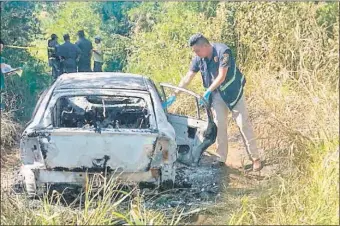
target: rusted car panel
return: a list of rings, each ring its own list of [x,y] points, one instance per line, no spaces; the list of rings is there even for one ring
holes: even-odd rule
[[[201,154],[214,140],[216,136],[213,122],[199,119],[193,119],[183,116],[169,115],[162,107],[162,99],[152,81],[145,77],[137,75],[118,73],[76,73],[62,75],[56,81],[44,94],[39,100],[33,114],[32,119],[23,133],[20,145],[22,162],[23,162],[22,173],[27,176],[26,187],[35,188],[42,183],[83,183],[84,173],[109,173],[118,172],[131,180],[160,182],[161,181],[174,181],[175,177],[174,161],[179,160],[187,164],[197,163]],[[199,96],[194,94],[198,101]]]

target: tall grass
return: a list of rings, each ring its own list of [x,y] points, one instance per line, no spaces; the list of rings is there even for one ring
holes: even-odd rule
[[[1,158],[1,165],[7,164],[10,160],[11,163],[13,159],[11,158],[13,153],[14,152],[11,152],[12,149],[16,144],[18,140],[18,134],[21,130],[21,126],[16,122],[13,119],[13,113],[11,112],[1,112],[1,145],[0,143],[1,149],[0,148]]]
[[[141,48],[139,50],[147,49],[152,53],[139,59],[140,53],[133,55],[129,66],[141,73],[145,72],[158,81],[177,82],[188,66],[182,64],[189,65],[190,61],[181,47],[172,52],[172,46],[183,44],[196,29],[202,31],[211,41],[226,43],[234,50],[238,65],[247,78],[246,97],[251,118],[258,140],[258,146],[264,150],[268,163],[279,163],[285,172],[278,178],[272,178],[260,197],[245,196],[240,210],[233,214],[231,219],[224,221],[235,224],[335,224],[339,221],[338,208],[338,159],[334,159],[327,169],[323,167],[323,160],[336,151],[339,124],[339,3],[224,3],[218,3],[215,15],[202,23],[192,24],[192,20],[182,20],[183,33],[178,33],[175,26],[168,26],[176,21],[176,17],[191,15],[190,11],[174,16],[176,11],[181,11],[180,4],[168,4],[167,10],[171,10],[171,17],[160,17],[160,25],[154,26],[152,32],[142,32],[142,36],[134,37]],[[186,100],[172,106],[179,112],[184,112],[188,106]],[[157,47],[155,54],[146,40],[164,43],[163,48]],[[196,79],[194,86],[188,87],[201,94],[200,81]],[[168,55],[173,59],[178,59],[176,64],[168,64]],[[178,38],[170,41],[177,43],[169,45],[169,39],[174,36]],[[156,35],[157,33],[169,34],[165,37]],[[204,12],[197,17],[204,18]]]
[[[177,224],[181,219],[181,213],[176,211],[167,216],[163,213],[146,209],[144,205],[144,200],[136,186],[128,190],[124,189],[118,181],[113,176],[107,181],[102,186],[96,189],[93,187],[94,181],[88,181],[84,191],[73,201],[67,200],[65,194],[66,190],[60,193],[55,190],[49,190],[40,200],[30,200],[21,195],[15,195],[2,191],[1,194],[1,222],[5,225],[67,225],[114,225],[118,224],[139,225],[152,225]]]
[[[292,169],[284,176],[279,176],[272,179],[270,184],[268,184],[262,188],[265,192],[261,196],[255,197],[244,197],[240,208],[231,217],[228,224],[234,225],[255,224],[273,224],[296,225],[308,224],[315,225],[339,225],[339,201],[338,197],[339,193],[339,153],[336,147],[340,144],[336,142],[322,145],[319,147],[312,147],[309,154],[310,156],[308,160],[301,161],[300,166]]]
[[[338,12],[338,4],[299,4],[294,9],[288,4],[271,4],[256,16],[252,24],[243,23],[237,31],[241,37],[239,42],[238,57],[243,63],[242,67],[248,77],[247,94],[250,112],[259,140],[259,144],[265,151],[269,162],[276,162],[281,164],[285,170],[280,176],[272,178],[268,185],[260,188],[264,191],[260,197],[244,196],[240,209],[236,211],[228,221],[229,224],[339,224],[339,161],[338,157],[339,137],[338,133],[339,123],[339,57],[338,53],[339,45],[339,17],[337,13],[323,14],[328,10]],[[250,12],[241,10],[238,15],[245,18],[249,18]],[[262,32],[251,32],[263,23]],[[258,3],[253,7],[261,7]]]

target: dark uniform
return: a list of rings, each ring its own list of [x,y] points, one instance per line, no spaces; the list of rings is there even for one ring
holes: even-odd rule
[[[2,72],[1,67],[0,70],[0,87],[1,93],[5,87],[5,78],[3,73]],[[5,63],[5,59],[1,56],[1,52],[0,54],[0,64]]]
[[[0,70],[0,94],[1,92],[0,101],[0,109],[4,109],[4,107],[3,102],[2,104],[4,97],[3,99],[3,94],[5,86],[5,77],[3,73],[2,72],[1,67]],[[0,55],[0,64],[5,63],[5,61],[3,57],[1,56],[1,52]]]
[[[85,38],[80,38],[76,43],[77,46],[81,49],[82,53],[78,63],[78,71],[81,72],[91,72],[91,66],[92,48],[92,42]]]
[[[237,103],[242,96],[243,92],[243,88],[246,82],[244,75],[240,71],[236,66],[235,60],[230,49],[227,45],[218,43],[212,44],[213,48],[213,54],[211,59],[197,57],[196,55],[193,59],[190,68],[191,71],[196,72],[200,71],[202,76],[203,84],[205,88],[209,88],[213,81],[218,75],[219,71],[219,67],[228,67],[227,75],[225,81],[213,92],[219,92],[222,98],[227,105],[229,109],[232,109]]]
[[[77,45],[73,44],[69,41],[66,41],[64,44],[60,45],[57,49],[57,55],[61,60],[61,62],[62,72],[69,73],[77,72],[77,63],[76,61],[79,56],[81,53],[81,51]]]
[[[52,40],[48,40],[48,58],[49,66],[52,67],[52,74],[53,78],[57,78],[60,74],[60,62],[56,54],[56,50],[59,45],[57,41],[58,40],[56,40],[50,39]]]

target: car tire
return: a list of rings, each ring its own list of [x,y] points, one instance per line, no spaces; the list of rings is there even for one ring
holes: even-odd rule
[[[174,188],[175,183],[176,169],[175,165],[173,164],[165,164],[161,169],[161,174],[160,187],[162,190],[166,190]]]
[[[22,173],[24,181],[23,182],[23,186],[25,191],[29,198],[33,198],[36,197],[37,193],[37,189],[35,177],[34,172],[30,169],[24,169]]]

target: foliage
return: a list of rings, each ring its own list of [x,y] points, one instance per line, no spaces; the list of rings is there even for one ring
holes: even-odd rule
[[[68,33],[71,38],[71,42],[75,42],[78,38],[77,35],[77,31],[81,30],[85,30],[85,35],[92,41],[96,35],[100,34],[99,30],[101,23],[101,19],[100,15],[96,14],[91,2],[66,2],[58,4],[58,9],[54,14],[50,15],[48,14],[40,20],[45,21],[43,24],[45,33],[48,35],[46,38],[53,33],[57,34],[61,39],[64,34]]]
[[[128,18],[127,13],[129,10],[135,7],[141,3],[133,2],[104,2],[102,3],[97,3],[97,13],[99,13],[102,17],[102,21],[101,30],[102,30],[109,34],[117,34],[125,36],[127,36],[130,34],[131,22]]]
[[[21,78],[16,75],[6,78],[5,101],[7,111],[15,111],[16,120],[22,120],[27,121],[30,117],[31,112],[33,109],[37,98],[37,94],[49,84],[49,77],[45,74],[46,66],[48,65],[31,55],[31,52],[25,49],[6,48],[6,45],[23,46],[29,46],[36,39],[42,38],[38,35],[41,33],[40,26],[40,22],[37,16],[39,13],[38,6],[40,5],[32,2],[1,2],[1,38],[5,43],[5,48],[2,54],[5,58],[7,63],[14,67],[23,67],[24,72]]]
[[[138,10],[131,11],[130,16],[135,22],[133,41],[132,42],[133,47],[132,53],[128,60],[129,63],[125,70],[126,71],[134,72],[144,74],[149,76],[156,81],[169,82],[173,84],[178,84],[181,78],[187,70],[191,59],[193,56],[190,52],[187,43],[188,37],[194,33],[205,30],[209,36],[214,31],[207,29],[210,19],[202,20],[195,10],[184,8],[184,3],[166,3],[158,4],[159,9],[149,3],[143,3]],[[139,11],[139,15],[137,17],[135,11]]]
[[[227,43],[232,49],[238,65],[247,78],[246,94],[250,115],[257,135],[259,147],[265,150],[267,162],[279,163],[287,168],[286,174],[269,180],[270,189],[259,197],[245,196],[239,209],[229,210],[233,218],[227,219],[222,217],[224,222],[240,224],[329,224],[338,222],[338,202],[335,198],[339,190],[334,184],[337,180],[337,160],[331,162],[327,168],[322,163],[327,160],[337,144],[339,121],[338,115],[339,109],[339,3],[285,2],[277,3],[244,2],[240,3],[220,2],[145,2],[141,3],[127,2],[60,2],[48,3],[16,2],[1,2],[1,37],[6,43],[23,46],[38,45],[42,50],[5,49],[4,54],[12,66],[24,66],[24,73],[21,78],[14,76],[7,79],[7,90],[6,99],[11,109],[19,109],[16,113],[17,119],[27,121],[36,100],[37,94],[51,82],[46,73],[46,42],[52,32],[61,37],[65,33],[70,33],[72,40],[76,40],[76,31],[83,28],[91,40],[98,34],[103,37],[103,47],[111,49],[105,51],[105,70],[130,72],[149,76],[157,82],[167,82],[177,85],[187,71],[193,55],[187,43],[188,37],[197,32],[201,32],[213,42]],[[32,210],[21,209],[28,222],[49,223],[66,223],[61,217],[60,212],[46,212],[46,208],[41,208],[43,214],[35,216]],[[101,218],[92,217],[107,213],[98,211],[78,213],[68,211],[72,223],[113,223]],[[143,209],[140,205],[134,205],[135,212],[126,213],[131,222],[150,223],[146,218],[138,218]],[[191,103],[182,95],[174,105],[180,112],[183,105],[191,109]],[[199,74],[189,88],[201,94],[203,90]],[[157,223],[164,223],[164,217],[156,218]],[[2,206],[8,215],[1,217],[11,216],[9,210]],[[104,210],[112,210],[107,204]],[[25,219],[16,219],[21,223]],[[12,127],[8,127],[10,135]]]
[[[127,57],[129,53],[130,39],[130,31],[132,24],[128,19],[127,12],[132,8],[139,4],[135,2],[102,2],[94,4],[96,12],[100,14],[102,23],[100,29],[102,34],[103,40],[103,48],[109,49],[104,52],[105,65],[104,63],[104,71],[122,71],[123,67],[127,64]]]

